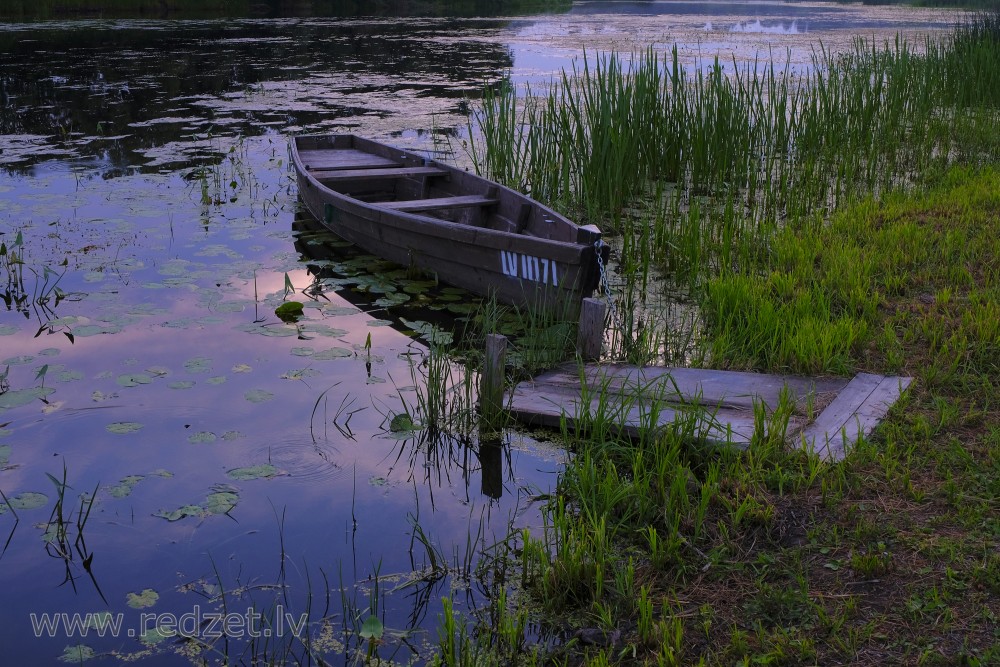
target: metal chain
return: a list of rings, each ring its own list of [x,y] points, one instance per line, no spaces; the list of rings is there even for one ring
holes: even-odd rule
[[[605,266],[602,255],[602,250],[606,245],[601,238],[594,243],[600,275],[601,288],[605,295],[612,318],[612,324],[617,326],[623,339],[625,335],[625,327],[623,319],[616,306],[613,298],[608,276],[608,272]]]

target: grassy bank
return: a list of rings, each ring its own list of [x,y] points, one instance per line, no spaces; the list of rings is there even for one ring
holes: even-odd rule
[[[615,57],[583,65],[548,96],[527,104],[504,89],[486,102],[482,117],[487,137],[478,154],[485,171],[559,203],[564,209],[619,230],[623,301],[641,306],[660,271],[684,284],[701,309],[700,360],[716,366],[816,373],[878,372],[914,376],[915,384],[870,441],[861,441],[844,462],[829,463],[784,446],[785,414],[758,415],[758,432],[747,452],[707,451],[696,442],[693,421],[635,443],[622,443],[594,422],[594,431],[564,434],[574,454],[547,509],[542,534],[521,533],[508,541],[505,561],[517,567],[492,572],[495,605],[464,622],[445,605],[440,662],[449,665],[518,664],[985,664],[1000,662],[1000,554],[996,549],[1000,479],[1000,183],[996,60],[1000,55],[1000,17],[991,15],[957,29],[952,37],[915,50],[904,44],[864,45],[844,56],[822,55],[815,71],[800,78],[754,68],[688,77],[673,59],[644,55],[628,70]],[[635,184],[617,193],[603,184]]]
[[[917,383],[871,442],[862,442],[845,462],[830,465],[783,447],[780,415],[771,418],[747,453],[705,452],[693,445],[685,428],[629,446],[606,437],[570,437],[575,454],[550,505],[543,536],[520,535],[512,549],[521,571],[504,583],[519,589],[515,605],[500,597],[503,612],[481,618],[481,633],[447,664],[531,664],[540,659],[513,627],[530,616],[567,641],[550,658],[558,664],[949,664],[988,665],[1000,660],[998,624],[1000,455],[1000,169],[953,169],[927,192],[859,203],[835,215],[829,226],[783,231],[769,260],[758,263],[756,274],[713,280],[710,290],[738,286],[746,292],[740,312],[780,308],[813,293],[843,314],[862,284],[873,307],[843,316],[858,319],[859,343],[844,361],[856,369],[913,375]],[[781,314],[791,333],[814,328],[814,314],[791,308]],[[727,346],[720,354],[752,359],[762,370],[781,368],[772,356]],[[748,321],[744,330],[714,329],[713,341],[754,338],[756,326]]]

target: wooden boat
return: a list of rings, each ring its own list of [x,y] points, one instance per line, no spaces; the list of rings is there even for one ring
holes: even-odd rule
[[[354,135],[309,135],[293,137],[291,147],[300,196],[310,213],[339,236],[380,257],[438,275],[438,280],[508,304],[553,307],[576,312],[582,299],[592,294],[600,279],[599,257],[606,262],[608,249],[601,241],[601,231],[594,225],[581,226],[524,195],[461,169]]]

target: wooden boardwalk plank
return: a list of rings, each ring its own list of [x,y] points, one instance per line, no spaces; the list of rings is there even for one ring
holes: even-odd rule
[[[879,375],[859,374],[817,418],[814,422],[804,429],[801,436],[803,446],[816,452],[825,458],[836,460],[844,458],[848,448],[860,438],[868,436],[912,382],[912,378],[886,377]]]
[[[518,421],[552,427],[584,428],[598,419],[633,438],[647,428],[661,428],[699,411],[695,436],[710,442],[745,447],[752,441],[755,425],[755,406],[763,407],[768,414],[778,405],[782,392],[788,391],[797,404],[786,430],[788,442],[810,447],[826,458],[840,459],[859,436],[869,434],[910,383],[912,379],[861,374],[851,380],[840,378],[819,378],[686,368],[650,367],[642,368],[621,364],[589,364],[582,366],[571,362],[515,386],[505,397],[505,408]]]

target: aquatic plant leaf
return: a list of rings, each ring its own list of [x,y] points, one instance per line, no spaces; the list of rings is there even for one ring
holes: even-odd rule
[[[311,358],[315,360],[331,360],[341,358],[345,358],[354,356],[354,352],[349,349],[341,347],[333,347],[315,353]]]
[[[405,413],[401,413],[395,415],[390,422],[390,431],[395,433],[412,432],[420,430],[418,425],[414,423],[410,415]]]
[[[245,392],[245,399],[252,403],[262,403],[270,400],[275,396],[272,393],[262,389],[255,389]]]
[[[155,590],[146,588],[140,593],[129,592],[126,597],[126,602],[128,606],[137,609],[148,608],[156,604],[159,598],[159,594]]]
[[[11,445],[0,445],[0,469],[7,466],[12,449]]]
[[[277,476],[287,474],[286,472],[270,464],[261,464],[261,465],[237,468],[227,471],[227,475],[232,478],[239,481],[245,481],[264,478],[267,479]]]
[[[295,301],[285,301],[275,309],[275,315],[284,322],[294,322],[301,318],[303,314],[303,307],[302,303]]]
[[[109,488],[109,494],[116,498],[121,498],[129,496],[134,488],[144,477],[143,475],[130,475],[120,480],[119,484],[113,486]]]
[[[322,309],[325,314],[329,316],[340,316],[353,315],[360,312],[357,308],[348,306],[342,306],[330,304],[325,304]]]
[[[254,334],[272,337],[285,337],[298,336],[299,332],[296,327],[286,324],[277,325],[275,324],[266,324],[253,323],[237,327],[238,330]]]
[[[2,361],[0,361],[0,365],[23,365],[29,363],[35,359],[35,357],[31,355],[18,355],[20,356],[10,357]]]
[[[294,380],[301,380],[305,378],[320,375],[320,371],[312,368],[304,368],[302,369],[294,369],[286,372],[280,376],[281,379]]]
[[[301,330],[306,332],[315,333],[322,336],[338,338],[345,335],[349,332],[344,329],[336,328],[320,323],[310,322],[301,325]]]
[[[224,384],[227,380],[226,376],[216,376],[209,378],[206,382],[211,385],[219,385]]]
[[[410,300],[410,296],[404,293],[398,293],[387,294],[374,301],[374,305],[381,307],[386,308],[402,305]]]
[[[57,348],[50,347],[42,350],[38,352],[38,356],[57,356],[62,352]]]
[[[362,638],[372,640],[378,640],[382,638],[384,631],[384,627],[381,621],[374,615],[370,615],[361,626],[359,634]]]
[[[244,363],[240,363],[233,366],[231,370],[235,373],[247,373],[252,371],[252,367]]]
[[[204,373],[211,369],[212,364],[212,360],[206,357],[194,357],[184,362],[183,367],[190,373]]]
[[[105,324],[87,324],[71,328],[71,333],[76,337],[87,337],[104,334],[114,334],[122,331],[122,327],[115,324],[107,323]]]
[[[234,508],[238,503],[239,498],[238,494],[232,491],[218,491],[209,495],[206,500],[205,507],[205,511],[210,514],[225,514]]]
[[[245,437],[244,434],[238,431],[232,430],[224,433],[221,437],[222,440],[227,441],[232,441],[240,438]]]
[[[172,628],[166,628],[161,630],[158,626],[155,628],[144,630],[139,637],[140,642],[148,646],[154,646],[169,638],[175,638],[177,634],[176,630]]]
[[[93,649],[83,644],[72,646],[66,646],[63,653],[58,659],[59,661],[73,664],[77,664],[95,658],[95,653]]]
[[[295,356],[306,357],[313,355],[315,351],[312,347],[295,347],[290,350],[291,354]]]
[[[143,373],[138,373],[134,374],[127,374],[119,375],[117,379],[117,384],[124,387],[132,387],[144,384],[149,384],[153,381],[150,376]]]
[[[9,324],[0,325],[0,336],[7,336],[15,334],[19,331],[18,327]]]
[[[185,380],[183,381],[177,381],[169,383],[168,388],[180,390],[183,389],[188,389],[194,387],[196,383],[193,381]]]
[[[115,422],[106,426],[106,430],[112,433],[119,434],[126,434],[133,433],[142,429],[144,425],[140,423],[132,422]]]
[[[190,435],[187,439],[189,443],[197,444],[214,442],[217,438],[217,437],[214,433],[206,431],[201,431]]]
[[[0,395],[0,411],[1,411],[26,405],[37,399],[44,399],[56,390],[52,388],[42,387],[33,387],[33,388],[18,390],[10,390]]]
[[[48,502],[48,496],[39,492],[23,492],[9,499],[9,506],[4,503],[0,503],[0,514],[5,513],[8,509],[12,508],[16,510],[29,510],[43,507]]]
[[[80,371],[66,370],[58,373],[56,377],[58,381],[63,382],[68,382],[80,380],[84,378],[84,374]]]
[[[163,518],[170,522],[174,522],[189,516],[194,517],[201,517],[204,513],[204,509],[198,505],[186,505],[171,511],[163,510],[159,510],[153,513],[153,516]]]
[[[376,487],[382,487],[387,485],[388,481],[385,477],[379,476],[372,476],[368,481],[371,486]]]

